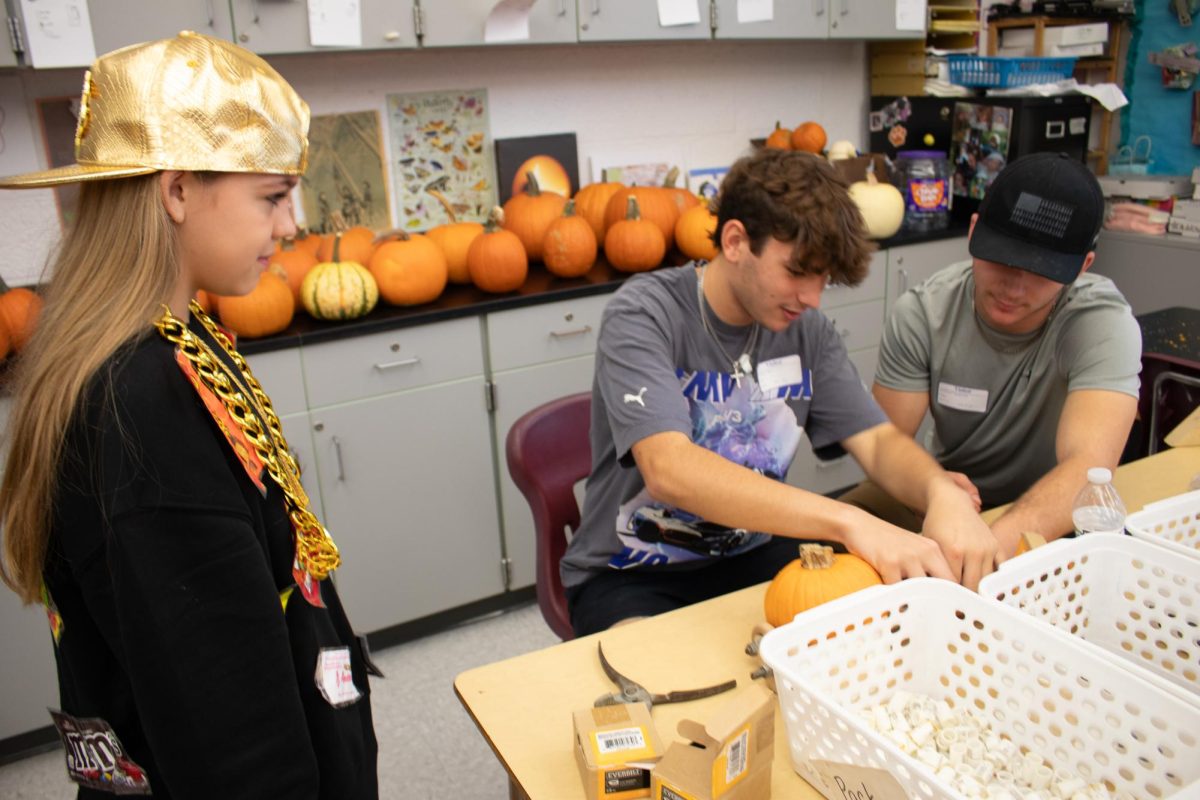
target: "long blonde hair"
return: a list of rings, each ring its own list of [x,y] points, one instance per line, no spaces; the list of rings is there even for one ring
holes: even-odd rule
[[[0,561],[0,578],[28,604],[39,600],[64,436],[90,380],[119,347],[148,330],[180,278],[175,225],[168,216],[161,200],[159,172],[147,176],[83,183],[76,217],[53,259],[50,281],[37,329],[18,361],[14,408],[7,431],[7,463],[0,489],[0,524],[3,528],[3,557]]]

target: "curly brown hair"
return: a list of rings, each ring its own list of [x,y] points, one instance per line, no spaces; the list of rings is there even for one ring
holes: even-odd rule
[[[759,255],[767,237],[795,244],[792,269],[804,274],[825,273],[833,284],[856,286],[866,277],[873,245],[868,238],[861,213],[848,192],[848,184],[826,160],[810,153],[762,148],[751,155],[738,160],[723,179],[719,194],[711,204],[718,221],[712,239],[719,249],[721,232],[729,221],[738,219],[747,230],[752,254]]]

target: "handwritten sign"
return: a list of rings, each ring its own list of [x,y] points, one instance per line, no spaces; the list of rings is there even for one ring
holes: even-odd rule
[[[820,783],[809,780],[827,797],[836,800],[908,800],[908,796],[894,776],[883,770],[822,760],[812,760],[806,763],[815,772]]]

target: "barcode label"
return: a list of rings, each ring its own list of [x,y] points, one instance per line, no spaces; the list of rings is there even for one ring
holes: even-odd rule
[[[736,778],[746,770],[747,764],[747,749],[749,730],[744,730],[739,737],[729,744],[726,766],[726,774],[725,781],[727,785],[732,784]]]
[[[606,754],[629,750],[640,750],[646,747],[645,737],[641,728],[622,729],[596,732],[596,741],[600,754]]]

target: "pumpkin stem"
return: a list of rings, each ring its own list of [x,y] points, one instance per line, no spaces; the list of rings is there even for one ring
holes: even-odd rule
[[[527,171],[526,174],[527,183],[524,189],[525,193],[534,197],[540,196],[541,190],[535,174],[533,171]]]
[[[485,225],[485,233],[494,233],[499,228],[503,227],[504,217],[503,209],[499,206],[494,206]]]
[[[672,166],[665,177],[662,186],[669,188],[674,188],[680,173],[680,170],[678,166]]]
[[[801,544],[799,548],[799,555],[802,565],[806,569],[826,569],[834,566],[834,552],[830,546],[817,544]]]
[[[372,245],[377,246],[387,241],[394,239],[398,239],[402,241],[408,241],[411,235],[406,231],[402,229],[391,229],[380,233],[373,238]]]
[[[442,192],[433,188],[431,188],[426,191],[435,198],[443,207],[449,219],[449,224],[454,224],[459,222],[449,201]]]
[[[630,220],[637,220],[641,219],[641,215],[636,196],[630,194],[627,199],[627,209],[625,219]]]
[[[569,199],[564,207],[562,215],[564,217],[571,217],[575,215],[575,200],[573,199]]]
[[[332,250],[331,263],[339,263],[340,248],[340,244],[343,233],[341,230],[335,233]]]
[[[0,279],[0,294],[7,293],[10,289],[10,288],[1,276]]]
[[[282,237],[280,241],[280,249],[283,251],[291,251],[295,249],[296,238],[292,236]]]

